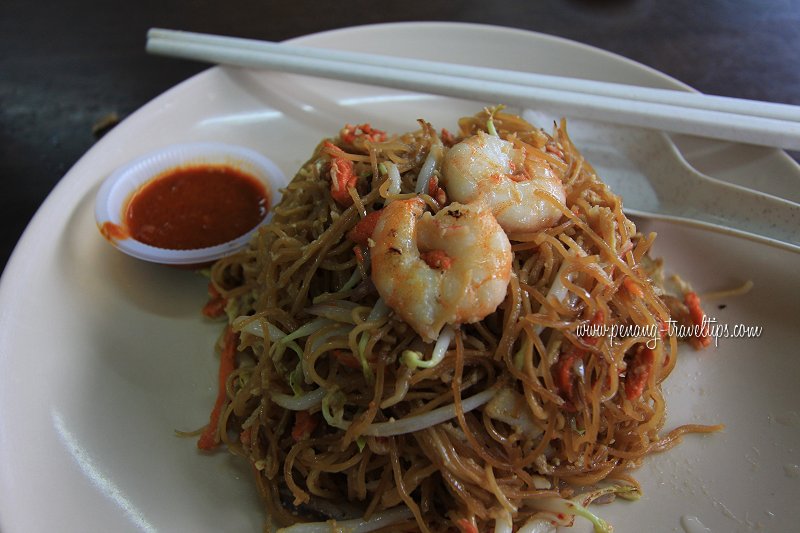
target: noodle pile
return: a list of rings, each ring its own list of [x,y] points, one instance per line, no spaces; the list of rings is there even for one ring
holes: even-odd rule
[[[570,141],[563,122],[550,136],[516,116],[493,108],[460,120],[456,136],[420,120],[420,130],[390,138],[367,125],[346,126],[337,137],[321,144],[284,191],[281,202],[246,250],[212,265],[212,307],[227,317],[228,325],[219,343],[223,361],[220,398],[200,447],[209,449],[220,443],[250,461],[270,520],[290,531],[311,531],[302,522],[326,522],[363,531],[532,531],[543,524],[571,524],[576,514],[590,518],[599,532],[609,527],[585,507],[599,496],[637,498],[640,488],[629,474],[648,454],[672,447],[684,432],[714,431],[716,427],[686,425],[662,436],[665,414],[661,384],[675,366],[679,342],[664,326],[671,320],[695,322],[699,308],[689,288],[678,294],[666,294],[660,262],[647,257],[656,235],[641,235],[623,213],[621,199],[608,189]],[[512,273],[504,302],[480,322],[444,327],[437,342],[427,344],[381,300],[371,280],[369,240],[357,240],[352,231],[360,221],[392,200],[421,196],[433,213],[447,205],[447,191],[437,186],[441,151],[481,130],[496,134],[544,161],[563,182],[567,197],[558,224],[542,231],[509,235],[513,254]],[[339,158],[351,160],[355,181],[343,206],[330,170]],[[598,333],[612,326],[635,326],[658,334],[617,337],[579,333],[592,325]],[[703,335],[691,340],[702,346]]]

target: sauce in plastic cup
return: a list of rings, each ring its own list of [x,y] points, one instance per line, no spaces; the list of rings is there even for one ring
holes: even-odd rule
[[[115,247],[127,254],[142,260],[170,265],[197,266],[204,265],[240,250],[246,246],[258,226],[270,220],[272,206],[280,200],[280,188],[289,183],[284,174],[271,160],[251,149],[217,142],[196,142],[168,146],[140,157],[117,169],[101,185],[96,199],[95,214],[97,225],[102,235]],[[253,227],[240,227],[241,233],[229,227],[221,229],[220,224],[234,221],[236,205],[252,210],[254,200],[262,205],[261,220],[250,218]],[[151,197],[149,206],[153,223],[135,219],[144,209],[130,210],[145,196]],[[172,233],[164,240],[163,236],[176,226],[181,226],[183,233]],[[212,232],[225,236],[223,242],[213,242]],[[261,197],[248,202],[246,198],[248,191]],[[198,247],[191,245],[198,242],[204,243]]]

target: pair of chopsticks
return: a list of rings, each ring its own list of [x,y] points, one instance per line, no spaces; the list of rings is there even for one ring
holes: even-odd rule
[[[474,100],[496,104],[516,105],[564,116],[667,131],[744,143],[800,150],[800,106],[618,84],[432,61],[317,48],[231,37],[154,28],[147,34],[147,51],[156,54],[234,66],[273,70]]]

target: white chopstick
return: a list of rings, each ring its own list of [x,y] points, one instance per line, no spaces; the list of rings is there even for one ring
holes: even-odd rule
[[[154,28],[148,32],[147,50],[152,53],[243,67],[268,69],[469,99],[495,104],[501,103],[548,111],[554,114],[747,143],[800,150],[800,106],[796,106],[625,85],[421,60],[298,46],[278,43]]]
[[[177,42],[217,45],[256,51],[278,53],[294,56],[346,62],[463,77],[546,88],[664,104],[788,120],[800,121],[800,106],[757,101],[664,89],[633,86],[622,84],[498,69],[447,63],[433,61],[309,47],[240,38],[164,29],[154,28],[148,32],[148,38]]]

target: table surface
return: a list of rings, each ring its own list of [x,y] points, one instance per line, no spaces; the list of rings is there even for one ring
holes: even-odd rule
[[[333,3],[303,0],[276,2],[251,0],[222,2],[166,0],[122,3],[93,0],[54,1],[3,0],[0,4],[0,174],[5,188],[0,196],[0,268],[4,267],[20,235],[51,189],[98,138],[92,127],[112,113],[123,119],[168,88],[208,67],[202,64],[148,55],[144,49],[146,29],[156,26],[277,41],[311,33],[348,26],[397,21],[456,21],[499,25],[552,34],[602,48],[643,63],[676,78],[705,93],[795,104],[800,104],[800,2],[793,0],[673,0],[666,2],[655,0],[405,0],[396,4],[362,0]]]

